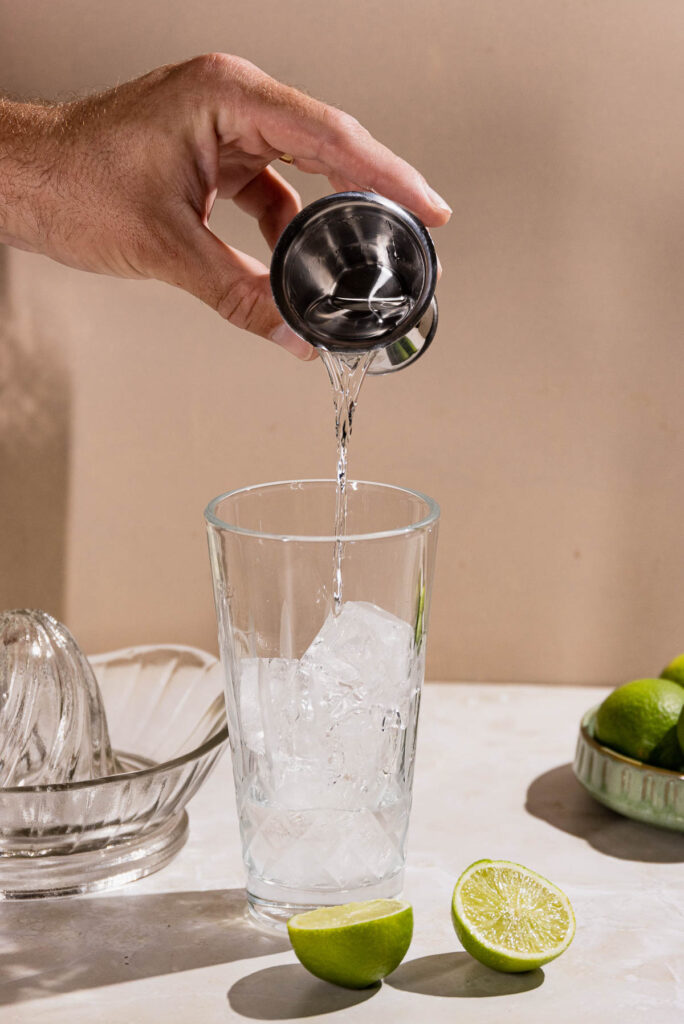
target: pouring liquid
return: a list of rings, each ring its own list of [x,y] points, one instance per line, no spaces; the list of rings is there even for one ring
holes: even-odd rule
[[[376,350],[362,347],[369,336],[369,323],[373,323],[378,335],[387,334],[393,326],[406,316],[413,301],[406,295],[381,296],[373,294],[364,297],[324,296],[310,307],[307,317],[314,325],[326,321],[328,331],[334,318],[341,343],[348,342],[356,332],[358,351],[338,351],[320,347],[319,352],[328,374],[332,388],[335,413],[335,427],[337,446],[336,499],[334,531],[335,541],[333,565],[333,613],[339,614],[343,601],[343,581],[342,564],[344,552],[343,538],[346,534],[348,447],[352,429],[353,418],[363,380],[376,354]]]
[[[322,349],[320,354],[329,376],[333,391],[333,400],[335,411],[335,426],[337,445],[336,497],[334,530],[335,540],[333,567],[333,611],[336,616],[341,611],[343,584],[342,580],[343,540],[346,533],[347,503],[347,476],[348,446],[352,428],[353,417],[362,382],[375,354],[373,350],[358,354],[336,353]]]

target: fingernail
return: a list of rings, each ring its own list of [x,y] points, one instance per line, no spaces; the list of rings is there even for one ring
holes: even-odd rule
[[[274,342],[301,360],[307,361],[316,357],[316,349],[292,331],[287,325],[283,323],[276,328],[270,335],[270,340]]]
[[[450,214],[453,212],[451,208],[441,196],[427,184],[425,186],[425,191],[429,201],[439,208]]]

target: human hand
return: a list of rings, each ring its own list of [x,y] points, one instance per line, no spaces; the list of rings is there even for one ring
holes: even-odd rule
[[[98,96],[53,107],[0,103],[0,203],[0,240],[46,254],[78,269],[132,278],[156,278],[190,291],[235,325],[272,340],[305,360],[316,354],[310,345],[285,326],[273,302],[267,268],[259,261],[221,241],[207,226],[215,198],[227,198],[255,218],[270,248],[301,205],[297,192],[270,164],[287,153],[301,172],[325,174],[334,190],[373,190],[409,207],[430,227],[446,223],[451,211],[415,169],[378,142],[350,116],[277,81],[242,58],[215,53],[159,69]]]

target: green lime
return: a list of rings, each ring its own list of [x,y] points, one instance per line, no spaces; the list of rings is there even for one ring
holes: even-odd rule
[[[456,883],[452,901],[452,918],[457,935],[466,950],[480,962],[495,970],[513,973],[535,969],[557,957],[568,947],[575,933],[575,920],[570,901],[560,889],[536,873],[518,864],[501,860],[479,860],[466,869]]]
[[[683,757],[675,738],[675,729],[684,704],[684,688],[668,679],[640,679],[621,685],[610,694],[599,707],[596,718],[596,737],[599,742],[633,758],[667,768],[676,768]]]
[[[684,708],[683,706],[676,729],[676,734],[681,751],[684,752]],[[679,769],[684,771],[684,753],[682,759],[682,763]]]
[[[403,901],[391,899],[380,899],[322,908],[293,916],[288,922],[288,932],[295,954],[303,965],[315,976],[341,986],[355,989],[367,987],[392,972],[401,962],[409,948],[413,931],[413,913],[411,905]]]
[[[672,660],[661,673],[660,677],[675,682],[684,687],[684,654],[681,654]]]

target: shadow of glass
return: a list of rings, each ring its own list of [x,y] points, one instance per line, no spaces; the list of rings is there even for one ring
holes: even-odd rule
[[[528,991],[539,987],[544,981],[544,972],[540,969],[518,974],[501,973],[490,969],[477,962],[467,952],[453,952],[426,956],[404,963],[386,979],[386,983],[398,989],[419,994],[453,998],[477,998],[501,996]]]
[[[284,1020],[315,1016],[347,1009],[372,997],[381,988],[379,984],[360,990],[345,989],[314,978],[301,964],[286,964],[263,969],[240,979],[228,990],[228,1003],[236,1013],[249,1018],[263,1020]]]
[[[571,764],[567,763],[550,770],[533,780],[527,791],[525,808],[532,815],[567,833],[586,840],[597,851],[619,859],[659,863],[684,862],[684,844],[681,834],[633,821],[618,814],[594,800],[583,788],[574,776]]]
[[[247,917],[244,889],[197,892],[176,892],[138,896],[124,895],[48,901],[7,903],[0,906],[0,926],[4,937],[0,963],[0,1006],[78,990],[83,990],[281,952],[290,948],[288,938],[269,934],[252,925]]]

